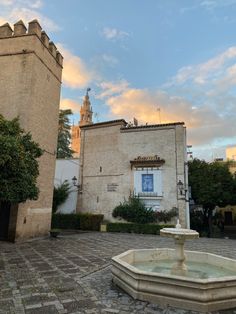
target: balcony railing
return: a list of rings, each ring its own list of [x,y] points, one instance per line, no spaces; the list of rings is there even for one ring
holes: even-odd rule
[[[139,192],[138,195],[140,197],[161,197],[164,195],[159,195],[158,193],[154,192]]]

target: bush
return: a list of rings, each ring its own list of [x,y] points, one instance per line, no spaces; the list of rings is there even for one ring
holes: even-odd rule
[[[63,229],[79,229],[80,227],[80,215],[76,214],[54,214],[53,213],[52,218],[51,228],[56,229],[56,228]]]
[[[160,234],[160,229],[167,227],[175,227],[172,225],[168,225],[148,224],[144,224],[126,223],[108,223],[107,226],[107,231],[110,232],[132,233],[149,234]]]
[[[86,230],[99,231],[100,229],[100,225],[102,221],[104,216],[100,214],[96,214],[96,215],[88,213],[83,213],[85,214],[79,214],[80,216],[80,229],[82,230]]]
[[[52,210],[54,214],[57,210],[58,206],[59,206],[65,202],[68,197],[70,193],[70,185],[66,179],[62,184],[56,187],[54,187],[53,197],[53,201]]]
[[[178,209],[174,207],[169,211],[163,210],[164,211],[155,212],[155,214],[157,221],[161,222],[163,221],[165,223],[170,222],[173,217],[177,217],[178,213]]]
[[[155,222],[156,218],[155,217],[155,213],[150,207],[149,209],[145,207],[144,203],[137,197],[130,197],[130,198],[127,202],[126,200],[115,208],[113,211],[112,215],[114,218],[118,217],[122,218],[127,221],[130,222],[143,224]]]
[[[95,231],[99,231],[100,229],[100,224],[103,219],[103,215],[99,214],[79,213],[75,214],[53,214],[52,217],[52,221],[51,228],[68,229],[88,230]]]

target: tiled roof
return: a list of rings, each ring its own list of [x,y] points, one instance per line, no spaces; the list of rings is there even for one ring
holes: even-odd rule
[[[122,130],[133,129],[150,128],[164,127],[167,126],[183,125],[186,123],[183,122],[176,122],[172,123],[158,124],[147,125],[133,126],[123,127],[121,128]]]
[[[90,124],[88,125],[80,126],[81,130],[83,128],[91,128],[93,127],[106,125],[111,124],[121,124],[121,122],[124,126],[128,124],[127,123],[124,119],[119,119],[115,120],[107,121],[96,123]]]

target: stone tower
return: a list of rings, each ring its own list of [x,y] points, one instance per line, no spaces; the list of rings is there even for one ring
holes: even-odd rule
[[[28,26],[28,31],[22,20],[14,25],[14,31],[8,23],[0,26],[0,112],[6,119],[12,119],[19,116],[21,126],[32,134],[33,140],[39,143],[40,147],[45,151],[39,162],[39,168],[40,174],[38,178],[38,183],[40,194],[37,201],[28,201],[18,206],[18,209],[11,209],[8,217],[4,218],[8,227],[8,231],[7,238],[12,240],[42,235],[49,232],[51,221],[53,186],[56,153],[58,123],[58,116],[60,96],[61,80],[63,57],[43,30],[37,20],[32,20]]]
[[[89,98],[89,94],[87,93],[91,90],[90,89],[89,87],[86,92],[86,94],[84,98],[83,105],[81,106],[80,113],[80,120],[78,125],[74,126],[72,126],[72,143],[71,147],[74,152],[74,156],[78,157],[80,154],[80,127],[85,125],[89,125],[93,123],[92,120],[92,114],[93,116],[92,107]]]

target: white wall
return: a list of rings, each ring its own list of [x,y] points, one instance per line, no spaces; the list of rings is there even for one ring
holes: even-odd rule
[[[56,164],[54,182],[54,186],[58,186],[61,185],[66,179],[71,185],[71,193],[70,193],[68,198],[65,202],[65,203],[59,206],[57,212],[64,213],[71,213],[76,212],[76,209],[78,193],[77,188],[73,186],[73,184],[72,179],[75,175],[77,179],[79,178],[79,159],[56,159]]]

